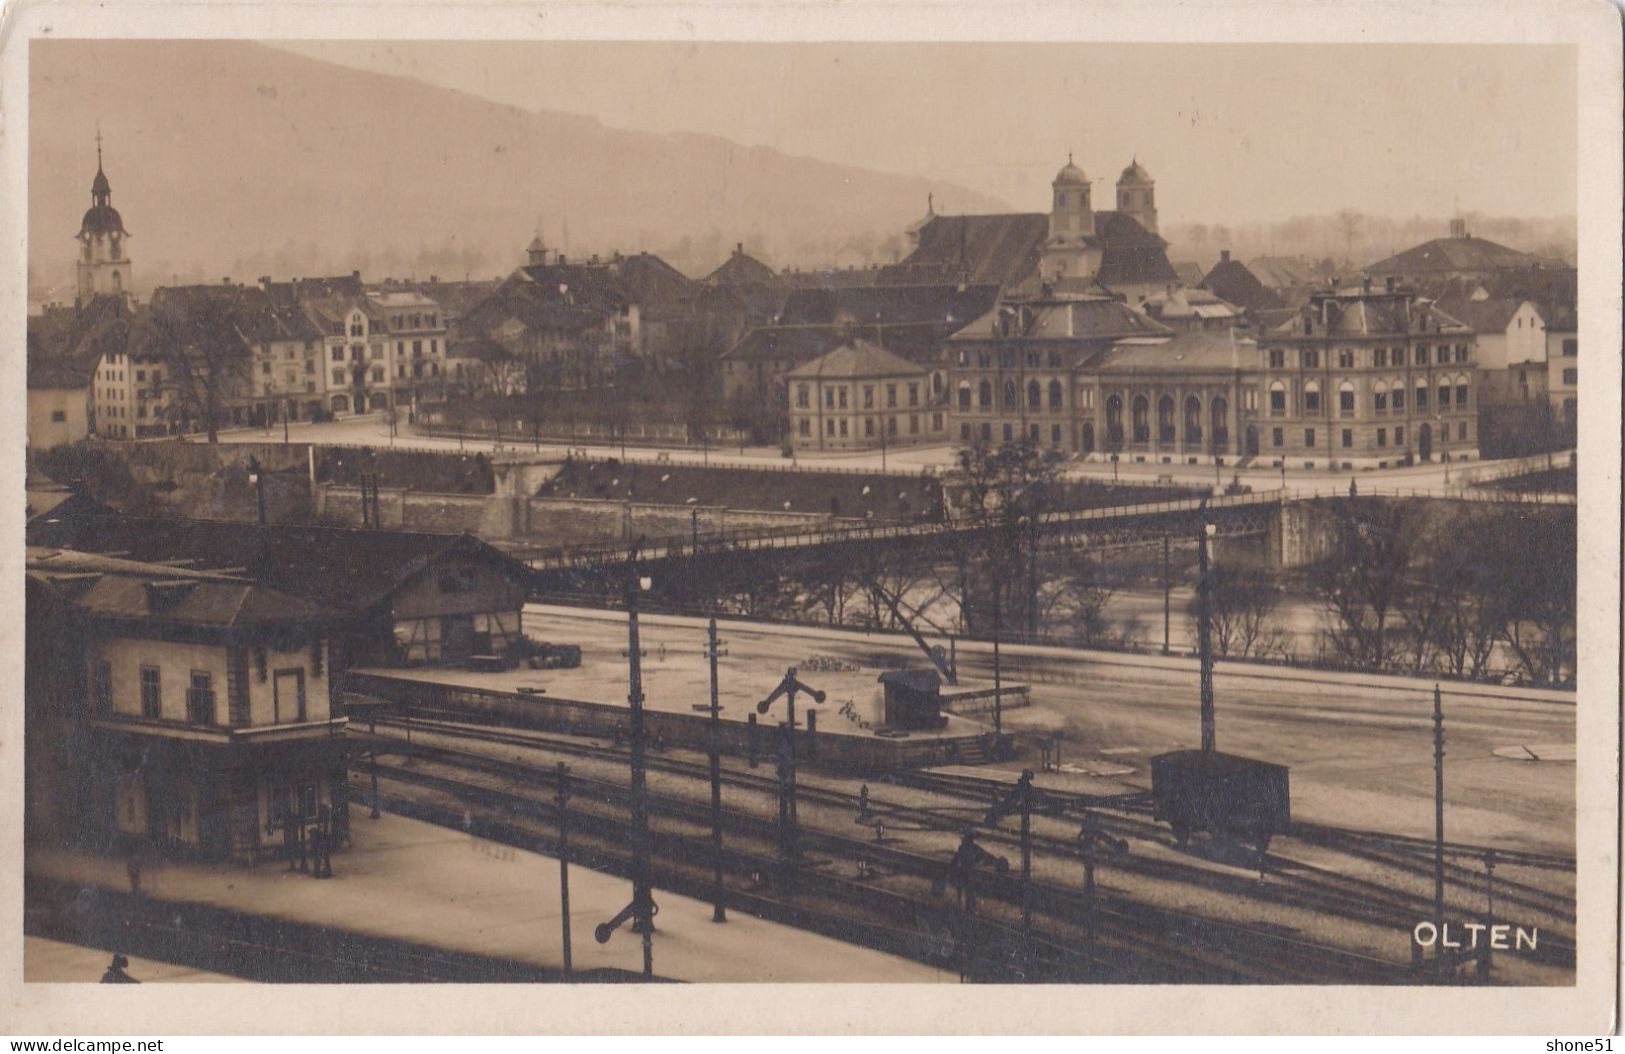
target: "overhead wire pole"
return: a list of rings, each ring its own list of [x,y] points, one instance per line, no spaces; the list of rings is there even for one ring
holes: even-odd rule
[[[1200,672],[1201,750],[1212,753],[1216,748],[1213,691],[1213,661],[1211,643],[1211,589],[1209,578],[1208,539],[1213,526],[1207,522],[1205,498],[1198,509],[1198,638]]]
[[[559,812],[559,835],[558,850],[560,870],[560,892],[563,969],[566,979],[572,977],[572,956],[571,923],[569,899],[568,848],[568,820],[569,776],[566,764],[559,761],[557,768],[557,801]]]
[[[650,581],[637,575],[636,561],[641,540],[632,547],[628,558],[629,580],[627,588],[629,684],[630,794],[633,826],[632,901],[615,916],[595,929],[597,943],[606,943],[620,925],[631,920],[633,931],[642,935],[643,973],[648,979],[653,977],[652,960],[653,906],[650,873],[650,855],[644,745],[643,704],[637,605],[639,591],[648,587]]]
[[[1434,858],[1434,920],[1439,933],[1443,934],[1445,922],[1444,911],[1444,845],[1445,839],[1444,816],[1444,737],[1441,688],[1436,683],[1433,695],[1433,707],[1435,779],[1435,835]]]
[[[726,922],[725,895],[723,876],[723,855],[720,765],[720,722],[718,684],[718,663],[719,645],[715,615],[709,619],[707,653],[709,661],[710,684],[709,761],[711,788],[711,808],[713,853],[714,859],[713,922]]]

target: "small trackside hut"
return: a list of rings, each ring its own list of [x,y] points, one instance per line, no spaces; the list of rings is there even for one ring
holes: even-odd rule
[[[937,730],[946,726],[947,718],[941,713],[941,681],[936,671],[923,669],[884,672],[878,678],[884,689],[883,724],[889,730]]]

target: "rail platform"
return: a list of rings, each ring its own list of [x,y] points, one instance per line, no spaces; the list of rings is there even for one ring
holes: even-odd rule
[[[346,691],[366,700],[371,709],[383,704],[440,714],[452,711],[483,719],[546,730],[613,738],[626,735],[629,712],[627,658],[622,651],[584,649],[582,666],[572,669],[482,671],[437,667],[405,668],[367,667],[346,672]],[[882,692],[877,669],[802,669],[799,680],[826,693],[822,704],[801,693],[796,704],[797,763],[831,771],[865,775],[945,764],[975,764],[988,758],[991,725],[949,712],[941,729],[890,731],[879,725]],[[707,749],[710,735],[708,663],[702,647],[652,644],[640,650],[646,733],[663,745]],[[720,657],[718,693],[721,749],[732,756],[754,755],[769,761],[777,756],[787,709],[782,698],[761,716],[756,704],[773,689],[785,671],[748,668]],[[958,704],[985,710],[992,684],[964,682],[941,687],[945,712]],[[1000,688],[1012,707],[1025,704],[1027,686],[1011,683]]]

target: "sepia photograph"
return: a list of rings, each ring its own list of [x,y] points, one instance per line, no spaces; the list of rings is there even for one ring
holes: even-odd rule
[[[939,38],[914,20],[893,37],[719,31],[542,35],[365,24],[200,32],[166,16],[105,33],[76,5],[23,11],[5,42],[8,205],[22,220],[7,331],[25,521],[12,527],[15,684],[7,696],[17,988],[155,983],[175,1007],[236,986],[429,986],[723,984],[856,986],[917,999],[1115,997],[1200,986],[1416,998],[1613,991],[1617,966],[1619,143],[1587,174],[1582,24],[1618,16],[1578,4],[1543,32],[1459,41],[1358,36],[1377,9],[1305,42],[1066,31]],[[345,1021],[260,1020],[214,1030],[345,1032]],[[1182,1029],[1239,1029],[1183,1009]],[[1585,240],[1600,238],[1611,270],[1592,270]],[[1618,140],[1618,40],[1608,73]]]

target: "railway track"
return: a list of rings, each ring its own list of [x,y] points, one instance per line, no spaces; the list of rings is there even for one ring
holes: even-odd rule
[[[1193,883],[1246,900],[1342,918],[1403,934],[1418,920],[1432,917],[1432,897],[1272,853],[1265,862],[1277,881],[1264,885],[1232,869],[1224,870],[1138,855],[1111,860],[1112,868],[1144,878],[1177,883]],[[888,777],[891,783],[955,797],[968,802],[967,811],[914,806],[870,797],[870,811],[894,829],[910,824],[939,831],[958,831],[1012,787],[1009,781],[951,773],[909,772]],[[474,740],[539,749],[617,764],[627,763],[624,750],[525,730],[489,727],[466,722],[413,718],[413,727]],[[1046,791],[1048,797],[1063,802],[1074,817],[1079,810],[1092,808],[1106,830],[1120,837],[1167,845],[1169,833],[1149,819],[1150,805],[1147,794],[1103,795]],[[1574,942],[1548,925],[1574,922],[1572,899],[1507,879],[1497,883],[1497,902],[1541,913],[1539,921],[1548,923],[1547,939],[1537,958],[1556,967],[1573,969]],[[1407,856],[1396,860],[1364,848],[1388,836],[1303,824],[1339,851],[1418,877],[1431,877],[1431,862],[1423,864]],[[856,814],[861,804],[857,795],[803,781],[798,786],[799,801]],[[777,797],[777,778],[735,769],[722,770],[724,784]],[[1079,856],[1073,838],[1033,832],[1033,850],[1070,862]],[[708,781],[707,763],[665,757],[649,759],[650,768]],[[1483,884],[1482,873],[1448,862],[1447,873],[1458,896],[1476,896]],[[983,842],[1013,849],[1020,846],[1017,834],[997,827],[983,829]],[[1459,906],[1465,917],[1475,917],[1472,905]],[[1471,853],[1476,847],[1457,846],[1458,855]]]
[[[1383,960],[1325,947],[1279,932],[1144,905],[1105,894],[1097,898],[1097,927],[1102,936],[1115,927],[1143,945],[1149,934],[1163,934],[1170,944],[1186,951],[1176,973],[1200,965],[1189,962],[1189,948],[1240,947],[1268,964],[1257,979],[1324,981],[1338,968],[1351,978],[1393,980],[1399,966]],[[942,859],[802,827],[803,845],[853,861],[861,859],[877,872],[925,877],[943,868]],[[413,719],[414,729],[625,764],[625,752],[592,744],[543,736]],[[1036,880],[1032,888],[1033,909],[1051,916],[1045,924],[1065,928],[1088,910],[1081,891]],[[870,807],[893,823],[914,823],[938,831],[957,831],[967,816],[872,799]],[[977,877],[977,893],[1006,911],[1020,902],[1020,882],[1012,876]],[[708,831],[709,811],[694,801],[663,796],[658,803],[659,812]],[[857,796],[805,783],[797,790],[803,805],[826,804],[845,810],[857,809]],[[776,821],[736,815],[729,819],[734,837],[746,836],[770,847],[777,833]],[[474,755],[465,762],[476,767],[498,766],[503,777],[546,783],[550,775],[535,766],[519,766]],[[725,777],[729,784],[776,796],[776,779],[728,769]],[[671,758],[650,758],[650,767],[708,779],[707,767]],[[618,804],[626,792],[623,783],[595,780],[584,794]],[[1178,864],[1162,871],[1188,882],[1195,874],[1211,880],[1211,872]],[[1058,839],[1039,839],[1034,848],[1068,851],[1067,858],[1076,862],[1076,847]],[[1016,844],[1013,835],[998,830],[985,836],[1008,847]],[[700,860],[709,860],[709,845],[688,847]],[[768,852],[757,857],[757,868],[777,866]]]

